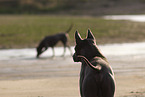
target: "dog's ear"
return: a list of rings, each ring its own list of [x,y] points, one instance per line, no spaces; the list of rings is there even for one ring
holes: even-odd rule
[[[91,31],[88,29],[88,34],[87,39],[91,39],[95,40],[95,38]]]
[[[78,32],[77,30],[75,34],[76,44],[79,44],[82,39],[79,33]]]

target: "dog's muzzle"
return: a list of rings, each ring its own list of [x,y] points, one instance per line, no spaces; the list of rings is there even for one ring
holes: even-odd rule
[[[74,62],[80,62],[81,60],[81,58],[76,56],[79,56],[75,53],[74,52],[73,58]]]

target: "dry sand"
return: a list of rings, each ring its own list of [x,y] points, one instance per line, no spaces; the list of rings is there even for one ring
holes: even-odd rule
[[[32,59],[16,60],[0,61],[0,97],[80,97],[79,92],[79,77],[80,63],[74,63],[71,57],[62,58],[60,57],[56,57],[55,59],[47,58],[42,58],[38,60],[36,59]],[[143,58],[134,56],[129,56],[125,58],[121,57],[108,57],[108,59],[115,73],[116,87],[116,92],[115,97],[145,97],[145,61],[143,56]]]

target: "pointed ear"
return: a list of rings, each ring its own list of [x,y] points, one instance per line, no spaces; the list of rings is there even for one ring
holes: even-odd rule
[[[88,33],[87,40],[88,38],[91,39],[95,40],[95,38],[91,31],[88,29]]]
[[[77,30],[75,34],[76,44],[79,44],[82,39],[79,33],[78,32]]]

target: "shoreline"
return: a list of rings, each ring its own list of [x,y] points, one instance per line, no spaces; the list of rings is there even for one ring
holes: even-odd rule
[[[13,80],[0,80],[0,95],[3,97],[59,97],[80,97],[79,92],[79,77],[54,77],[56,78],[51,78],[35,79],[31,79]],[[143,85],[145,80],[145,79],[143,76],[139,76],[135,75],[134,76],[128,75],[123,76],[121,75],[117,75],[119,76],[115,76],[116,84],[116,86],[115,97],[144,97],[145,95],[145,89]]]
[[[81,63],[74,63],[71,56],[67,56],[65,57],[55,57],[54,59],[50,57],[43,57],[39,59],[31,58],[24,59],[20,59],[0,61],[0,95],[3,97],[80,97],[79,92],[79,76]],[[108,44],[107,46],[103,48],[100,46],[101,50],[107,58],[115,74],[116,86],[116,92],[115,97],[144,97],[145,95],[145,84],[144,86],[145,79],[144,74],[145,76],[145,60],[144,62],[145,57],[145,53],[140,52],[136,56],[136,52],[128,52],[138,50],[140,51],[145,47],[139,48],[136,47],[135,42],[133,45],[129,45],[129,51],[124,48],[127,44],[122,44],[120,48],[119,52],[126,50],[128,55],[125,55],[127,53],[122,53],[123,55],[119,56],[119,53],[116,52],[118,55],[113,55],[105,54],[105,50],[109,50]],[[115,50],[112,50],[112,46],[110,49],[115,53]],[[138,45],[142,45],[142,42],[141,44]],[[23,56],[22,54],[19,55]]]
[[[56,59],[49,59],[29,60],[9,61],[0,61],[0,76],[6,77],[5,74],[8,74],[7,79],[3,80],[0,80],[0,95],[3,97],[59,97],[80,97],[79,94],[79,77],[80,67],[81,63],[74,63],[71,57],[67,58],[62,61],[61,62],[62,58],[57,57]],[[119,57],[115,58],[115,56],[113,57],[109,57],[107,58],[115,73],[116,87],[116,95],[115,97],[144,97],[145,95],[145,88],[144,84],[145,80],[144,74],[145,76],[145,62],[144,60],[145,56],[141,58],[132,57],[126,56],[126,59],[120,59]],[[58,65],[58,60],[60,63]],[[8,70],[7,72],[4,70]],[[3,69],[3,74],[2,72]]]

